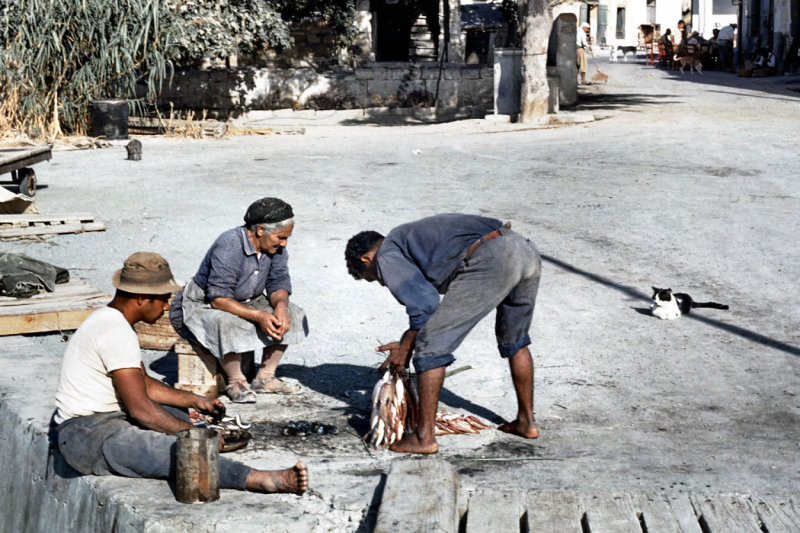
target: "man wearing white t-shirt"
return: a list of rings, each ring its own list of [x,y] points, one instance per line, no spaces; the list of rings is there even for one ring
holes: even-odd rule
[[[171,293],[180,289],[174,280],[168,263],[158,253],[138,252],[126,259],[123,267],[114,274],[113,283],[117,290],[111,302],[88,317],[72,337],[63,358],[57,395],[55,419],[59,450],[68,464],[83,474],[169,479],[174,475],[176,432],[194,427],[184,409],[191,408],[203,413],[222,414],[225,406],[218,400],[175,389],[147,375],[142,359],[137,336],[132,326],[137,322],[155,323],[168,308]],[[304,493],[308,485],[308,472],[302,462],[284,470],[260,471],[222,457],[219,461],[220,487],[265,492]]]

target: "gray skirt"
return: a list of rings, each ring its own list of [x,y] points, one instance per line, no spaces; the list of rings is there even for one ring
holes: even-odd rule
[[[276,344],[289,345],[299,343],[308,336],[308,327],[306,315],[302,308],[289,302],[289,311],[291,327],[281,340],[272,338],[256,324],[225,311],[211,308],[210,304],[205,302],[205,292],[191,279],[182,291],[182,324],[195,338],[198,342],[220,359],[229,353],[238,353],[255,352],[256,361],[260,359],[263,348]],[[247,302],[241,302],[246,306],[272,313],[273,309],[265,295],[261,295]]]

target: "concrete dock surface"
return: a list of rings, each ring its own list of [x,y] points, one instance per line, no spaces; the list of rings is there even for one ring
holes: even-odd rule
[[[79,476],[48,450],[47,434],[61,358],[70,332],[0,337],[0,531],[373,531],[393,464],[411,457],[366,447],[361,439],[368,426],[370,392],[379,377],[377,345],[397,339],[408,323],[404,310],[384,288],[350,279],[343,262],[346,239],[365,228],[387,233],[395,225],[439,212],[475,213],[511,221],[514,230],[534,240],[543,257],[543,273],[531,335],[535,366],[535,409],[541,437],[531,442],[496,431],[440,437],[436,460],[452,464],[460,485],[456,502],[466,530],[493,514],[529,529],[574,510],[579,531],[659,531],[647,518],[672,522],[674,531],[791,531],[800,510],[800,348],[798,288],[800,77],[747,79],[709,70],[704,76],[663,71],[638,62],[610,63],[600,60],[609,82],[581,87],[581,103],[558,124],[546,127],[473,119],[434,125],[413,117],[385,123],[374,113],[252,116],[256,127],[275,127],[276,134],[201,139],[142,136],[143,160],[127,161],[123,140],[101,150],[55,151],[51,162],[37,165],[40,213],[91,212],[107,231],[1,242],[1,251],[22,253],[69,269],[71,274],[112,295],[111,275],[128,255],[141,249],[163,254],[181,284],[192,277],[208,247],[221,232],[240,224],[247,205],[262,196],[279,196],[293,205],[297,224],[288,246],[294,301],[307,311],[311,335],[286,354],[278,374],[305,387],[299,396],[260,396],[255,405],[227,404],[253,426],[250,446],[229,456],[258,468],[284,468],[301,459],[309,466],[311,490],[303,496],[265,495],[223,490],[217,503],[181,505],[167,481]],[[479,417],[494,426],[515,416],[516,404],[506,363],[498,358],[491,315],[477,326],[456,353],[453,369],[472,366],[446,380],[440,408]],[[653,285],[730,305],[730,310],[701,309],[673,321],[660,321],[648,312]],[[149,373],[174,384],[177,364],[174,352],[144,351]],[[338,425],[340,434],[301,438],[282,434],[285,425],[298,419]]]

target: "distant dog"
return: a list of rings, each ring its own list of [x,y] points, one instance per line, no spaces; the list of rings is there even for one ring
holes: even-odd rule
[[[623,46],[619,45],[611,48],[610,53],[610,62],[617,62],[619,57],[622,55],[623,61],[627,62],[627,56],[630,54],[635,56],[637,50],[637,46]]]
[[[698,57],[690,56],[683,56],[681,57],[675,56],[675,61],[679,64],[681,73],[683,74],[685,66],[690,66],[690,72],[694,71],[699,72],[702,76],[702,64]]]

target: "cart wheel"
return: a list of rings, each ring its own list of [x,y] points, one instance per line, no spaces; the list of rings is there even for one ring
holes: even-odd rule
[[[36,175],[33,169],[29,168],[24,168],[19,170],[18,169],[19,189],[20,193],[25,194],[30,197],[36,196]]]

